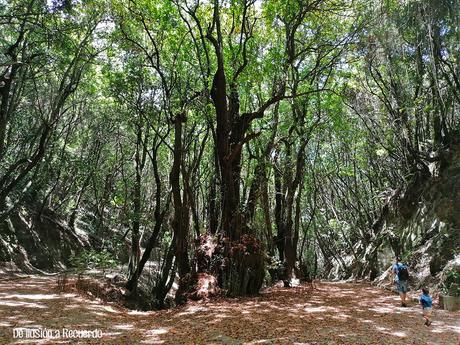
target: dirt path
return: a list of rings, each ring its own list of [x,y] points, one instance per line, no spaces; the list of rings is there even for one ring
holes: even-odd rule
[[[239,299],[225,299],[208,303],[193,302],[181,308],[159,312],[135,312],[117,308],[71,294],[56,294],[52,291],[56,285],[54,278],[38,276],[12,279],[0,276],[0,344],[187,344],[354,344],[418,344],[460,344],[460,312],[451,313],[439,310],[435,311],[433,325],[429,328],[424,326],[419,307],[415,304],[408,308],[399,308],[397,295],[363,284],[323,283],[315,290],[299,287],[289,289],[275,288],[267,290],[258,297]],[[13,328],[45,328],[62,332],[62,328],[73,329],[102,330],[102,339],[71,339],[57,338],[53,340],[43,339],[13,339]]]

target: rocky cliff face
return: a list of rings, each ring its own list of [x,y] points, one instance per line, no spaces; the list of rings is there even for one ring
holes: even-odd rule
[[[397,200],[387,218],[383,230],[386,238],[381,247],[379,257],[379,266],[381,271],[386,269],[391,263],[395,252],[399,251],[411,268],[414,288],[419,288],[424,285],[437,287],[442,281],[447,270],[460,270],[460,144],[451,147],[443,156],[442,162],[439,167],[433,164],[430,168],[432,176],[415,185]],[[382,276],[377,280],[383,280]]]
[[[45,209],[39,216],[32,208],[23,207],[11,214],[9,218],[0,225],[0,266],[5,266],[19,269],[25,272],[30,273],[40,270],[51,271],[55,271],[63,268],[67,265],[72,254],[83,249],[89,247],[89,242],[84,233],[76,231],[68,226],[65,222],[60,219],[58,215]]]

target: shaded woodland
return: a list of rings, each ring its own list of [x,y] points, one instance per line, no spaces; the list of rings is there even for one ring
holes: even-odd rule
[[[414,267],[429,267],[420,280],[431,283],[460,250],[459,168],[460,92],[460,3],[455,0],[355,0],[168,0],[160,1],[138,0],[0,0],[0,262],[14,264],[24,270],[36,268],[48,271],[117,267],[131,296],[140,295],[154,307],[163,308],[168,294],[173,293],[176,304],[210,295],[245,296],[258,294],[261,288],[281,281],[288,288],[294,279],[310,282],[315,278],[376,280],[399,254]],[[420,261],[425,252],[430,259]]]

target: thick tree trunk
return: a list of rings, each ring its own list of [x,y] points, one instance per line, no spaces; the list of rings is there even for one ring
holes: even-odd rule
[[[242,237],[245,228],[240,203],[241,151],[244,141],[245,124],[239,113],[238,95],[234,89],[230,98],[230,108],[227,110],[226,83],[222,64],[218,69],[215,76],[211,95],[216,109],[217,121],[217,130],[216,128],[218,158],[221,181],[221,218],[220,231],[224,240],[236,246],[244,241]],[[224,255],[226,262],[221,271],[219,282],[221,287],[230,295],[234,296],[252,294],[257,293],[263,283],[264,271],[263,254],[258,251],[247,256],[231,255],[233,247],[223,244],[226,248]]]
[[[247,135],[251,121],[263,116],[264,110],[281,99],[284,92],[284,87],[280,93],[268,100],[257,112],[240,114],[240,109],[237,80],[239,75],[244,69],[248,62],[245,56],[243,63],[234,74],[229,84],[226,79],[223,48],[224,41],[221,28],[219,2],[215,0],[212,27],[205,37],[212,43],[217,63],[217,69],[214,75],[210,94],[216,113],[216,127],[215,138],[217,150],[217,158],[220,176],[221,218],[219,229],[223,241],[222,245],[228,249],[223,254],[227,262],[220,274],[220,285],[232,295],[244,295],[252,292],[256,288],[260,288],[263,279],[263,260],[256,259],[257,255],[263,257],[262,252],[253,252],[254,259],[250,260],[231,255],[228,242],[237,245],[242,243],[246,225],[244,221],[240,204],[240,187],[242,146],[256,135]],[[245,276],[245,272],[262,272],[253,276],[255,282],[238,284],[231,283],[236,271]],[[245,40],[249,40],[250,33],[246,31]],[[249,30],[245,22],[242,31]],[[215,29],[216,37],[212,34]],[[240,47],[245,51],[245,46]]]

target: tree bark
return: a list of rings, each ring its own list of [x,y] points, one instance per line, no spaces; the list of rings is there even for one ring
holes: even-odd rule
[[[175,240],[175,253],[179,277],[179,285],[175,298],[177,304],[185,303],[185,294],[191,281],[189,276],[190,268],[188,253],[189,212],[189,206],[186,197],[187,193],[183,192],[184,198],[181,197],[180,180],[183,147],[182,142],[182,126],[186,119],[185,114],[180,114],[175,117],[174,122],[174,126],[175,130],[174,139],[173,164],[170,175],[170,182],[172,190],[174,211],[173,225],[173,229]]]
[[[140,241],[140,224],[142,208],[142,197],[141,193],[142,181],[142,176],[146,160],[147,150],[147,135],[143,139],[143,128],[141,120],[136,124],[136,135],[137,139],[136,141],[135,164],[135,180],[133,190],[133,205],[132,228],[131,233],[132,237],[131,246],[131,253],[128,268],[128,280],[131,280],[138,268],[141,254]]]

